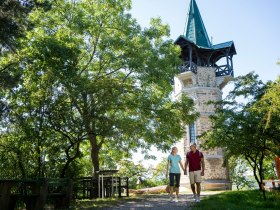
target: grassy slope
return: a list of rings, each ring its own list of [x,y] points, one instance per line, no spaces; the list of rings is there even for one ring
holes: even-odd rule
[[[192,209],[207,210],[240,210],[267,209],[275,209],[279,210],[280,208],[280,192],[276,193],[267,193],[267,199],[268,200],[264,201],[262,195],[259,191],[230,191],[232,192],[227,192],[215,195],[210,196],[205,198],[199,203],[195,205],[194,205]]]
[[[264,201],[262,195],[259,191],[226,191],[226,192],[210,195],[203,198],[200,203],[195,203],[191,204],[191,210],[255,210],[255,209],[259,210],[274,209],[280,210],[280,191],[273,193],[267,193],[267,201]],[[140,202],[146,197],[153,196],[157,195],[136,195],[131,197],[119,198],[108,198],[104,199],[84,200],[76,201],[72,209],[82,209],[87,210],[100,209],[121,204],[127,202],[135,201],[136,203]]]

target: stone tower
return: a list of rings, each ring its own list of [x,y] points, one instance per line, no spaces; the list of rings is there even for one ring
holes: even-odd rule
[[[195,102],[196,110],[200,112],[200,116],[192,125],[186,125],[186,134],[180,144],[181,155],[185,157],[186,152],[189,151],[189,144],[192,142],[196,142],[198,147],[204,154],[205,162],[206,166],[204,179],[202,185],[203,189],[230,189],[231,187],[229,180],[227,168],[223,166],[223,153],[222,149],[202,151],[199,147],[202,143],[198,136],[211,128],[209,116],[215,114],[214,106],[206,103],[209,101],[217,101],[222,99],[222,89],[229,81],[233,79],[233,67],[232,58],[236,53],[235,47],[233,41],[213,45],[210,41],[198,8],[195,0],[190,0],[190,3],[188,17],[185,34],[178,37],[175,43],[181,47],[181,57],[183,61],[181,68],[181,73],[174,78],[174,94],[176,99],[179,99],[183,93],[187,93]]]

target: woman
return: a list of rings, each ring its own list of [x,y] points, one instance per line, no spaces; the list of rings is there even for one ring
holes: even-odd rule
[[[184,168],[181,160],[182,160],[180,155],[176,154],[178,153],[178,151],[177,147],[172,147],[172,150],[170,155],[168,156],[168,160],[166,173],[166,177],[168,177],[168,173],[169,175],[170,196],[170,201],[173,201],[178,202],[179,189],[180,183],[180,179],[181,173],[179,165],[179,163],[181,167],[184,172]],[[173,200],[174,182],[174,177],[175,179],[175,190],[176,194],[174,199]]]

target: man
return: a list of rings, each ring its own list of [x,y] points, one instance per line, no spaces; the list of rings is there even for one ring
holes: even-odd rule
[[[201,184],[200,186],[201,180],[201,176],[204,176],[204,172],[205,166],[204,160],[203,153],[196,149],[196,143],[191,143],[190,148],[191,152],[190,150],[186,155],[185,169],[184,174],[187,175],[187,168],[189,165],[189,176],[191,187],[195,201],[198,202],[200,202],[200,198]]]

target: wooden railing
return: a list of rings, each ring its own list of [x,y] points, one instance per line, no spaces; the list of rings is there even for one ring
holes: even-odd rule
[[[216,73],[216,77],[223,76],[233,76],[233,70],[227,65],[223,65],[219,66],[216,66],[216,70],[215,71]]]
[[[10,210],[15,209],[18,202],[24,202],[27,210],[39,210],[43,209],[46,203],[50,202],[54,205],[54,209],[69,208],[70,202],[73,193],[72,190],[73,185],[72,180],[66,179],[23,179],[19,180],[0,180],[0,204],[1,210]]]
[[[215,66],[215,69],[216,77],[225,76],[233,76],[233,72],[232,68],[228,65],[221,65],[219,66]],[[185,61],[179,68],[181,73],[191,71],[196,74],[197,72],[197,65],[193,62]],[[207,67],[211,67],[209,66],[204,66]]]
[[[124,197],[129,196],[129,192],[128,179],[127,177],[110,176],[110,177],[106,176],[102,178],[104,179],[99,178],[99,184],[97,179],[90,177],[86,177],[78,178],[74,179],[73,196],[76,199],[91,199],[101,197],[99,198],[114,197]]]
[[[101,184],[101,179],[95,179],[91,177],[87,177],[77,178],[73,180],[69,179],[50,178],[10,180],[4,179],[0,180],[0,210],[11,210],[16,209],[16,206],[20,203],[24,203],[27,210],[42,210],[46,204],[52,204],[55,209],[68,209],[70,205],[70,201],[73,199],[91,199],[101,197],[120,197],[129,196],[128,177],[123,178],[116,176],[104,176]]]
[[[183,72],[192,71],[193,73],[197,73],[197,65],[193,62],[185,61],[180,67],[181,74]]]

